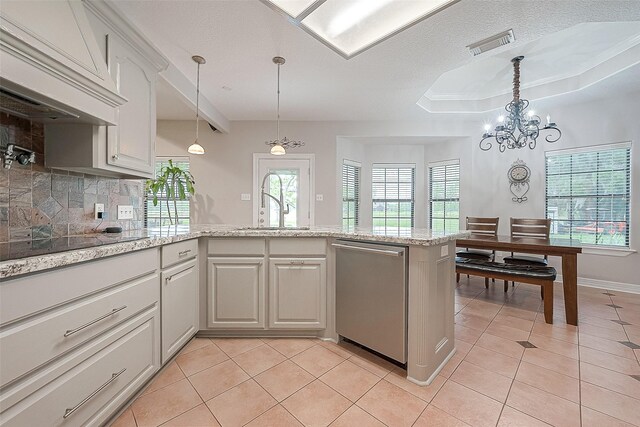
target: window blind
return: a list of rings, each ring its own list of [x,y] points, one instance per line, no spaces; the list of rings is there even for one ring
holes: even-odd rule
[[[434,163],[429,165],[429,227],[432,231],[441,233],[448,232],[459,232],[460,177],[460,169],[459,160],[439,163]]]
[[[157,228],[163,226],[171,225],[167,208],[167,195],[163,192],[158,195],[158,204],[154,207],[153,200],[153,195],[149,193],[145,195],[144,211],[145,225],[146,228]],[[171,217],[176,225],[189,225],[190,221],[190,204],[189,200],[178,200],[175,207],[178,216],[176,221],[173,201],[169,201],[169,206]],[[184,170],[189,170],[189,157],[172,158],[166,157],[157,157],[156,159],[154,176],[159,175],[162,168],[169,165],[169,159],[171,159],[174,166],[178,166]]]
[[[630,216],[631,154],[631,143],[604,145],[587,149],[547,152],[545,165],[546,177],[545,193],[546,207],[546,217],[552,220],[551,235],[579,240],[585,245],[629,247]]]
[[[344,162],[342,170],[342,190],[343,198],[342,221],[343,227],[350,229],[355,228],[359,223],[360,186],[361,167],[353,162]]]
[[[397,231],[401,234],[409,233],[414,224],[414,197],[415,165],[394,165],[374,164],[372,170],[372,177],[373,227],[374,231]]]

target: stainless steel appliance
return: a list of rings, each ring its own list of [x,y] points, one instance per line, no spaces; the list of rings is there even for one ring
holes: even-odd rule
[[[332,245],[336,251],[336,326],[338,334],[401,363],[406,363],[407,356],[407,285],[408,247],[393,245],[339,240]]]

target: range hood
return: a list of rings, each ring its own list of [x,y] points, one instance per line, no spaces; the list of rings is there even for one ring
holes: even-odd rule
[[[108,72],[105,52],[101,51],[89,23],[83,2],[79,0],[38,1],[2,0],[0,35],[0,109],[24,117],[40,120],[52,119],[104,125],[117,125],[117,107],[126,103],[127,99],[120,95]]]
[[[79,119],[78,115],[74,114],[16,93],[10,91],[0,87],[0,111],[19,117],[37,120],[43,120],[47,119],[51,120],[64,119]]]

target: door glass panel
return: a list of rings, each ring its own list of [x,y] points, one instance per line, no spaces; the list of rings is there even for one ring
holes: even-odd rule
[[[287,210],[287,204],[289,207],[289,212],[285,214],[285,221],[284,225],[287,227],[294,227],[298,226],[298,220],[297,209],[299,205],[299,169],[270,169],[270,172],[278,175],[271,175],[269,179],[269,194],[279,200],[280,198],[280,178],[282,181],[282,185],[284,205],[283,209]],[[280,208],[277,202],[271,198],[267,196],[269,203],[269,226],[274,227],[279,226],[279,220]]]

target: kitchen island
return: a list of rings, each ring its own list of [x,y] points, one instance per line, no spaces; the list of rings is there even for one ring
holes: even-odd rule
[[[137,280],[135,270],[145,275],[144,287],[156,293],[143,301],[158,307],[148,312],[149,342],[163,348],[149,353],[148,364],[136,370],[152,373],[167,363],[194,334],[205,336],[315,336],[323,339],[337,341],[339,337],[336,331],[335,242],[341,240],[392,244],[408,247],[407,324],[407,378],[420,385],[428,385],[454,353],[454,297],[455,241],[468,233],[436,235],[425,229],[413,229],[401,235],[369,229],[344,230],[340,227],[311,227],[307,229],[261,229],[243,226],[199,225],[184,230],[172,228],[126,232],[116,239],[101,234],[99,246],[91,246],[91,236],[70,237],[68,241],[26,244],[0,247],[0,308],[6,315],[2,322],[2,328],[11,328],[14,323],[64,309],[69,305],[104,293],[128,280]],[[246,309],[245,299],[230,285],[213,282],[210,276],[217,270],[237,271],[237,260],[243,261],[244,272],[261,270],[250,295],[255,295],[256,319],[255,323],[229,322],[211,307],[216,304],[228,313]],[[311,321],[286,317],[293,311],[299,310],[294,301],[285,301],[297,282],[286,275],[299,268],[301,258],[310,271],[308,278],[322,277],[322,282],[307,288],[312,290],[300,295],[314,298],[307,305],[318,309],[319,315]],[[136,315],[131,305],[124,300],[118,307],[107,306],[94,309],[94,315],[130,305],[101,323],[105,332]],[[262,244],[263,252],[251,252],[252,258],[232,257],[226,248],[250,242]],[[41,306],[20,303],[34,280],[34,288],[53,295],[41,301]],[[23,369],[44,369],[47,358]],[[81,324],[93,316],[88,312],[86,318],[78,316],[74,323]],[[103,335],[87,336],[85,347]],[[183,298],[178,290],[182,287],[194,297]],[[158,292],[174,292],[168,297],[160,298]],[[175,331],[165,331],[165,326],[177,324]],[[283,271],[283,280],[274,273],[277,268]],[[92,274],[100,275],[94,283],[89,283]],[[219,304],[218,289],[222,298],[231,298]],[[66,292],[53,292],[52,285]],[[237,308],[233,299],[240,297]]]

